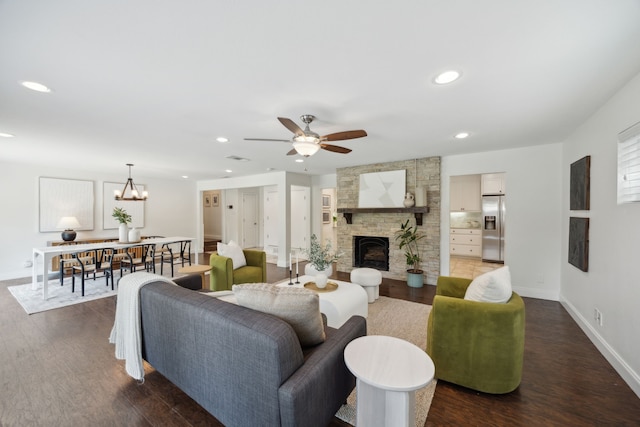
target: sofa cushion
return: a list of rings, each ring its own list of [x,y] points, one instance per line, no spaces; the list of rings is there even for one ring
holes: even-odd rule
[[[234,270],[247,265],[245,256],[243,251],[241,247],[237,245],[234,241],[230,241],[229,244],[217,243],[217,251],[219,255],[231,258],[232,260]]]
[[[483,274],[475,278],[470,284],[466,291],[464,298],[466,300],[485,302],[502,303],[508,302],[512,294],[511,278],[508,265],[506,266]]]
[[[252,283],[254,284],[233,285],[232,289],[239,305],[273,315],[285,321],[291,325],[298,337],[302,346],[315,345],[324,342],[326,337],[319,306],[319,296],[308,289],[289,287],[280,287],[263,283]]]

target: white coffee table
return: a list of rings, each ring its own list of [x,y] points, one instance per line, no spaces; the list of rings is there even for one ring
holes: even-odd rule
[[[329,281],[338,284],[338,289],[331,292],[319,292],[320,311],[326,315],[327,319],[327,325],[334,328],[340,328],[352,315],[359,315],[366,318],[368,315],[368,299],[366,291],[360,286],[352,283],[329,279]],[[289,280],[278,282],[276,286],[288,286],[303,287],[305,283],[315,281],[313,276],[302,275],[299,279],[300,284],[288,285]],[[295,283],[295,276],[293,279]]]
[[[344,352],[346,366],[357,378],[357,407],[356,426],[415,426],[415,391],[429,384],[434,378],[435,366],[425,351],[411,343],[394,337],[376,335],[361,337],[354,340],[347,345]]]

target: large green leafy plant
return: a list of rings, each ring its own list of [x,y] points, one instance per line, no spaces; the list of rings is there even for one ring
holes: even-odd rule
[[[404,250],[406,259],[406,263],[410,268],[407,272],[414,273],[422,273],[422,270],[419,268],[421,260],[419,248],[419,241],[426,236],[415,227],[409,225],[409,219],[405,223],[401,224],[401,228],[395,232],[395,238],[399,243],[399,248]]]
[[[330,241],[327,241],[326,245],[323,247],[316,235],[312,234],[310,241],[310,248],[304,251],[308,256],[310,262],[317,271],[323,271],[342,256],[342,253],[334,252]]]

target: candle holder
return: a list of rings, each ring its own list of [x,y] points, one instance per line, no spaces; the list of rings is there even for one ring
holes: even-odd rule
[[[299,275],[300,274],[296,273],[296,282],[294,283],[298,284],[300,283],[299,279]]]
[[[292,271],[290,268],[289,273],[289,280],[290,278],[288,285],[292,285],[294,284],[292,280]]]

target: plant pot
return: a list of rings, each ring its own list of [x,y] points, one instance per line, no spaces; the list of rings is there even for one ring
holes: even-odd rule
[[[415,272],[410,271],[412,270],[407,270],[407,286],[415,288],[419,288],[423,287],[423,273],[421,270],[419,273]]]
[[[119,242],[122,243],[128,243],[128,228],[127,224],[120,224],[119,227]]]

